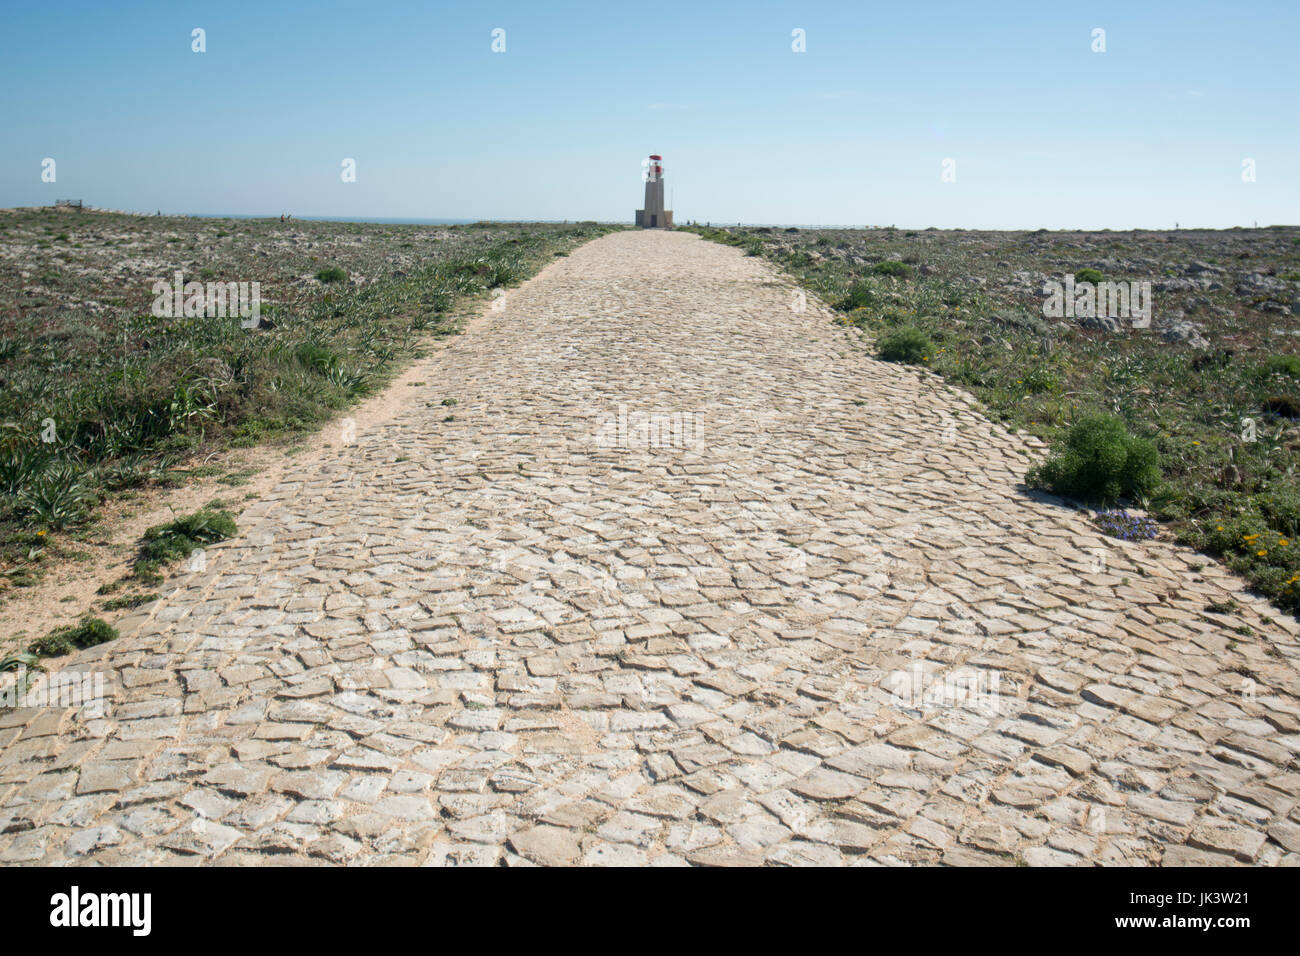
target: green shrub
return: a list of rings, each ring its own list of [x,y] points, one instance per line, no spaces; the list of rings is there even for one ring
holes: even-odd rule
[[[917,364],[927,358],[933,350],[933,345],[927,334],[922,330],[913,326],[905,326],[893,330],[882,336],[878,343],[878,356],[885,360]]]
[[[1270,356],[1261,370],[1264,374],[1281,374],[1300,379],[1300,356],[1285,354]]]
[[[55,629],[46,636],[35,641],[29,647],[29,652],[42,656],[61,656],[77,650],[98,645],[114,639],[119,635],[117,631],[101,619],[88,617],[76,625]]]
[[[911,277],[913,270],[910,266],[900,261],[892,260],[887,260],[875,264],[871,270],[873,274],[880,275],[907,278]]]
[[[1077,282],[1099,283],[1103,281],[1103,275],[1099,270],[1091,268],[1084,268],[1079,270],[1075,274],[1075,278]]]
[[[838,308],[843,311],[849,311],[874,307],[878,305],[880,301],[879,293],[874,284],[868,281],[859,280],[852,282],[847,291],[837,304]]]
[[[319,271],[316,276],[318,280],[324,283],[330,283],[344,281],[348,278],[347,272],[343,269],[339,267],[328,267]]]
[[[1064,437],[1062,449],[1027,473],[1027,481],[1031,486],[1085,501],[1113,502],[1121,497],[1131,497],[1149,494],[1157,488],[1161,479],[1158,451],[1151,442],[1130,435],[1121,420],[1112,415],[1101,414],[1084,418],[1075,423]]]
[[[1260,511],[1271,529],[1294,538],[1300,538],[1300,491],[1295,485],[1279,483],[1267,491],[1258,495],[1256,499]]]

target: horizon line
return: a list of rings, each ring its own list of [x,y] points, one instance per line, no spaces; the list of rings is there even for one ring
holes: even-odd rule
[[[720,222],[716,227],[707,219],[705,228],[785,228],[872,231],[1030,232],[1158,232],[1197,231],[1202,232],[1266,230],[1300,228],[1300,224],[1274,223],[1261,225],[1204,226],[1192,225],[1115,227],[1041,226],[996,227],[875,224],[768,222]],[[361,216],[326,214],[291,215],[290,221],[369,223],[389,225],[465,225],[481,223],[504,224],[573,224],[592,222],[601,225],[635,225],[631,220],[474,218],[398,216]],[[226,219],[277,219],[279,214],[237,213],[146,212],[86,206],[81,211],[153,218]],[[7,213],[69,208],[50,205],[2,207],[0,212]],[[696,218],[675,228],[701,225]]]

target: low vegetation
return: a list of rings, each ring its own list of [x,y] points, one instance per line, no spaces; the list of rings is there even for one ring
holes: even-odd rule
[[[34,641],[28,648],[29,653],[41,657],[62,656],[78,650],[98,645],[117,638],[118,631],[99,618],[88,617],[75,625],[55,629],[45,636]]]
[[[1030,485],[1090,503],[1110,504],[1122,498],[1132,499],[1145,498],[1155,491],[1161,480],[1158,451],[1149,440],[1132,437],[1119,417],[1107,414],[1088,415],[1074,423],[1058,441],[1051,456],[1028,472],[1027,480]]]
[[[145,532],[133,570],[134,578],[145,584],[161,583],[160,569],[165,565],[187,557],[204,546],[233,537],[237,532],[235,520],[226,510],[203,509],[192,514],[180,517],[171,522],[151,527]]]
[[[1050,442],[1053,455],[1033,475],[1040,483],[1094,503],[1126,498],[1159,521],[1162,532],[1218,556],[1284,608],[1300,611],[1300,326],[1300,238],[1295,229],[1155,232],[997,232],[877,229],[831,230],[695,227],[705,238],[758,251],[841,312],[841,320],[873,337],[882,357],[917,353],[895,347],[922,332],[932,344],[919,363],[980,399],[991,417]],[[1073,318],[1044,317],[1044,282],[1147,280],[1153,285],[1154,316],[1150,327],[1107,329]]]
[[[916,364],[928,361],[929,354],[933,349],[933,344],[926,333],[922,330],[913,326],[905,326],[887,331],[877,342],[879,356],[885,360]]]
[[[97,508],[109,496],[185,480],[201,457],[226,447],[283,439],[318,427],[335,413],[386,384],[432,337],[456,333],[466,302],[527,278],[555,256],[614,228],[595,224],[433,226],[181,218],[31,210],[0,212],[0,590],[35,583],[52,561],[75,554],[77,542],[95,534]],[[247,329],[238,317],[156,315],[154,282],[172,282],[177,271],[185,281],[260,282],[260,320]],[[171,547],[166,535],[148,546]]]

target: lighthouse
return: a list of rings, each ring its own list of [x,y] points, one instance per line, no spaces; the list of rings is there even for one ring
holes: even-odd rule
[[[636,211],[635,218],[635,225],[644,228],[667,228],[673,226],[672,211],[665,208],[662,156],[653,153],[643,165],[643,178],[645,182],[644,208]]]

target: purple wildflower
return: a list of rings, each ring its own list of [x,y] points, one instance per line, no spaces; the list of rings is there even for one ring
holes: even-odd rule
[[[1149,540],[1156,536],[1158,529],[1156,522],[1149,517],[1132,515],[1121,509],[1098,511],[1092,519],[1098,528],[1108,535],[1124,540],[1132,541]]]

